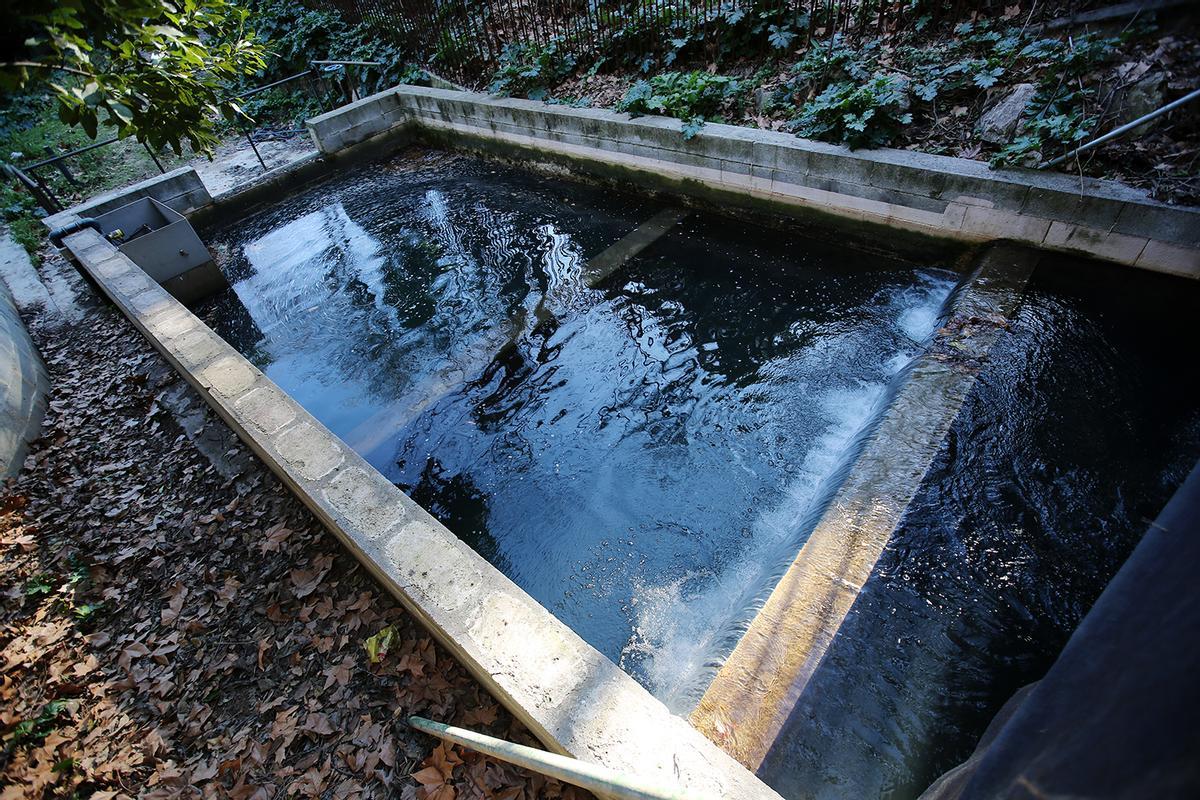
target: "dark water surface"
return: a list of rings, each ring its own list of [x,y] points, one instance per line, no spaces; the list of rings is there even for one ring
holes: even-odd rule
[[[690,216],[630,262],[598,281],[587,262],[662,210],[654,202],[574,183],[535,177],[482,161],[431,155],[425,163],[401,159],[348,173],[208,237],[234,287],[208,314],[216,329],[312,413],[575,630],[681,712],[690,709],[780,568],[793,557],[861,429],[870,422],[890,380],[929,337],[956,276],[707,215]]]
[[[588,262],[664,210],[653,200],[524,173],[481,160],[418,152],[345,173],[206,237],[234,286],[203,312],[215,329],[343,439],[576,631],[682,714],[690,710],[779,574],[796,554],[889,395],[889,383],[923,347],[958,276],[931,264],[922,267],[710,214],[693,214],[614,272]],[[1193,371],[1195,296],[1142,276],[1065,266],[1039,270],[1010,331],[976,386],[901,529],[763,769],[768,780],[788,797],[910,797],[968,753],[992,714],[1017,686],[1037,678],[1200,452],[1200,413],[1183,388]]]
[[[966,759],[991,718],[1016,690],[1044,675],[1069,635],[1200,456],[1200,405],[1195,394],[1200,296],[1189,282],[1048,255],[1037,269],[1007,334],[1000,339],[912,506],[760,773],[786,797],[915,797],[940,774]]]

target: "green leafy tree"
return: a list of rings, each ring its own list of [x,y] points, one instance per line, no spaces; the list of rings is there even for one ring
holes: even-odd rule
[[[247,11],[220,0],[15,0],[0,40],[1,52],[12,55],[0,63],[0,91],[24,90],[38,84],[48,86],[56,101],[60,118],[67,124],[79,126],[93,139],[103,127],[111,129],[122,138],[131,136],[156,149],[169,146],[178,154],[186,140],[195,151],[210,152],[218,137],[218,118],[234,121],[244,113],[225,87],[241,76],[264,69],[265,48],[246,27]]]

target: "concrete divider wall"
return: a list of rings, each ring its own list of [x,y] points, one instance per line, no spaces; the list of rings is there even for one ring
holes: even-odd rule
[[[364,98],[308,120],[307,125],[315,145],[320,152],[330,154],[359,143],[402,124],[410,119],[409,111],[402,106],[396,90],[390,89]]]
[[[660,117],[635,117],[599,109],[583,109],[434,88],[399,86],[311,120],[308,125],[319,150],[330,154],[413,121],[418,132],[454,144],[503,146],[536,158],[555,160],[589,173],[640,180],[646,185],[700,195],[709,190],[789,208],[967,242],[1007,239],[1163,272],[1200,278],[1200,210],[1165,205],[1119,183],[1025,170],[991,170],[982,162],[889,149],[857,151],[774,132],[710,123],[692,140],[682,138],[677,120]]]
[[[700,796],[741,800],[779,797],[684,720],[671,714],[666,707],[416,504],[326,428],[103,237],[90,228],[65,238],[64,245],[105,293],[227,423],[370,571],[502,702],[550,748]]]

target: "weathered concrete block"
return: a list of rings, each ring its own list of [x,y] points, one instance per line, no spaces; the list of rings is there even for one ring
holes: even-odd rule
[[[197,377],[200,383],[215,394],[231,399],[240,396],[255,383],[258,373],[240,355],[229,355],[219,359],[198,372]]]
[[[1006,238],[1031,243],[1040,244],[1045,237],[1050,225],[1050,220],[1037,217],[1023,217],[1014,212],[1001,209],[992,209],[975,206],[968,206],[962,224],[962,231],[980,239]]]
[[[333,153],[387,131],[408,119],[394,90],[386,90],[309,119],[306,124],[314,143],[321,152]]]
[[[229,353],[230,347],[214,333],[206,327],[200,327],[181,337],[174,343],[176,356],[189,368],[198,369]]]
[[[404,507],[397,501],[395,487],[376,471],[369,472],[358,467],[347,467],[340,470],[323,492],[323,497],[336,511],[369,540],[378,540],[405,516]]]
[[[166,310],[162,313],[152,315],[147,322],[147,326],[153,334],[162,339],[175,339],[200,328],[202,324],[190,313],[185,310],[174,309]]]
[[[144,275],[140,276],[131,270],[123,270],[118,274],[111,276],[109,280],[112,287],[130,299],[140,293],[149,290],[149,284]]]
[[[1150,239],[1136,261],[1136,266],[1161,272],[1192,278],[1200,278],[1200,250]]]
[[[1192,207],[1178,207],[1145,201],[1125,203],[1112,227],[1115,232],[1131,235],[1140,235],[1165,243],[1181,245],[1191,248],[1200,248],[1200,209]]]
[[[1030,188],[1020,213],[1029,216],[1039,216],[1098,229],[1111,229],[1126,203],[1124,200],[1108,196],[1064,192],[1058,189],[1035,186]]]
[[[444,529],[430,524],[424,519],[406,519],[390,536],[385,545],[386,557],[395,567],[405,585],[420,592],[426,601],[447,612],[454,613],[481,606],[481,594],[486,590],[484,572],[480,565],[464,551],[462,543],[454,538],[446,536]]]
[[[306,421],[302,421],[296,425],[283,431],[274,439],[273,444],[278,453],[291,467],[308,480],[316,481],[327,475],[344,462],[345,458],[343,451],[330,437]]]
[[[235,401],[235,407],[248,421],[265,434],[273,434],[296,419],[299,410],[293,400],[270,383],[261,383]]]
[[[1128,236],[1104,230],[1099,230],[1085,226],[1053,221],[1043,241],[1043,245],[1051,248],[1081,252],[1101,258],[1134,264],[1148,242],[1145,238]]]
[[[147,290],[129,298],[129,305],[144,318],[149,318],[161,311],[169,310],[176,305],[174,299],[164,290],[146,276]],[[135,269],[136,265],[131,265]]]

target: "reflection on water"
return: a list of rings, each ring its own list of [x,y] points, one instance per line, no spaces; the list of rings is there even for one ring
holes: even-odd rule
[[[410,169],[397,162],[322,185],[212,237],[240,303],[224,297],[209,313],[216,327],[316,416],[589,641],[680,711],[689,710],[778,574],[797,551],[892,379],[932,332],[954,276],[703,215],[676,220],[655,203],[458,159]],[[667,234],[616,270],[589,260],[649,221]]]

